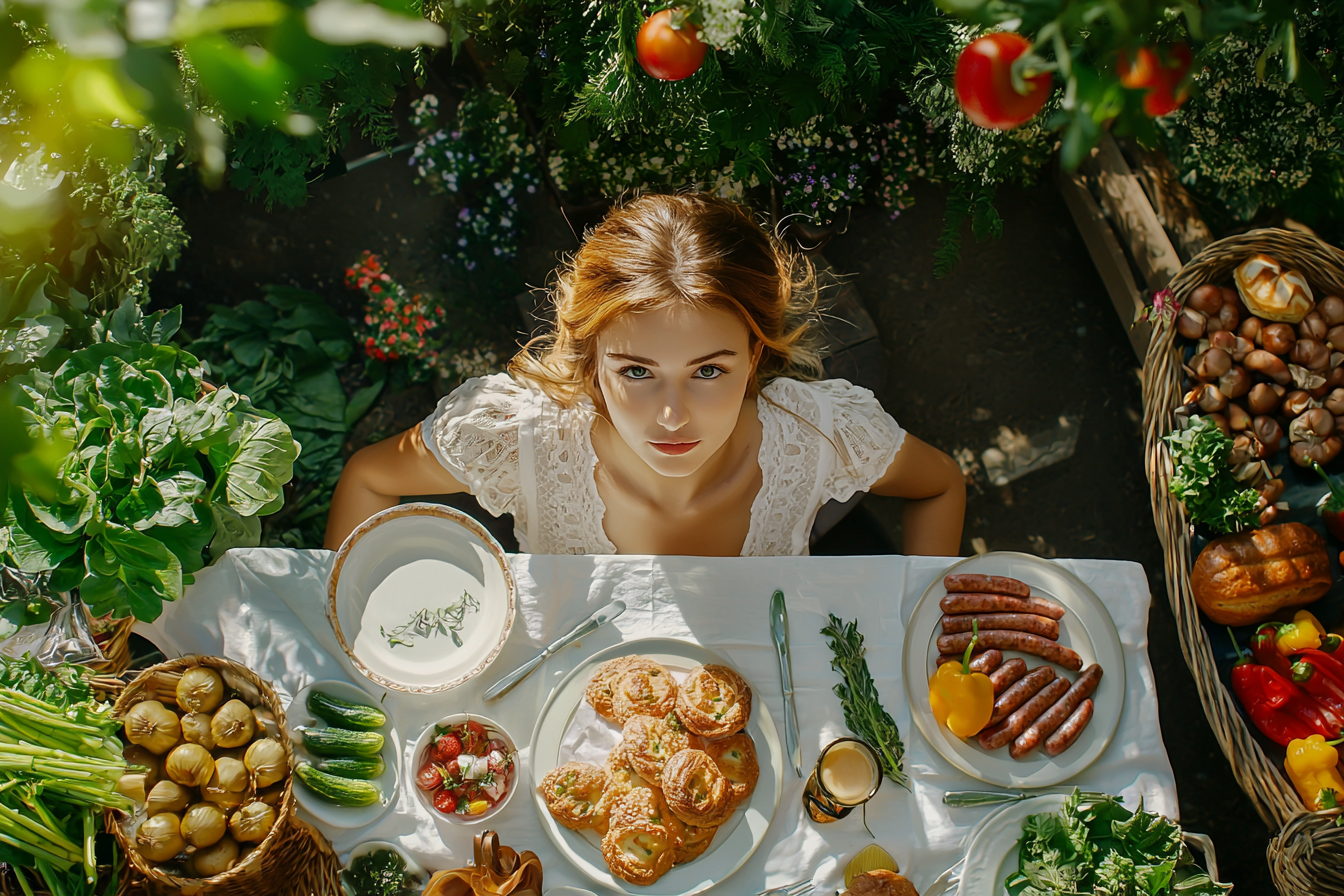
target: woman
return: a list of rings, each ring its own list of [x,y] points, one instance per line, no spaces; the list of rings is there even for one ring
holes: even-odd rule
[[[820,368],[800,312],[809,312],[810,267],[784,250],[740,206],[705,195],[644,196],[613,211],[589,236],[558,280],[555,334],[527,345],[510,363],[510,373],[469,380],[444,399],[422,425],[361,450],[346,464],[332,501],[325,546],[335,550],[357,524],[408,495],[470,491],[491,514],[513,513],[521,550],[533,553],[626,553],[759,556],[805,554],[815,513],[828,499],[845,500],[862,490],[905,498],[905,550],[913,554],[955,555],[959,548],[965,502],[963,477],[953,459],[904,432],[867,391],[841,380],[810,382],[797,378]]]

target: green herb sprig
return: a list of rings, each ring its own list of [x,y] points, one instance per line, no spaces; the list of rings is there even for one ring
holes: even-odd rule
[[[879,755],[884,775],[893,782],[908,788],[908,780],[902,768],[904,746],[896,723],[883,707],[864,656],[864,637],[857,629],[857,621],[846,623],[831,613],[828,626],[821,630],[821,634],[829,639],[829,646],[833,653],[832,668],[841,673],[843,680],[832,688],[840,699],[847,727],[872,747]]]
[[[479,602],[466,591],[458,601],[433,611],[423,608],[415,612],[407,622],[394,628],[390,633],[380,625],[380,634],[388,641],[389,647],[401,646],[412,646],[416,637],[424,638],[436,634],[448,635],[457,647],[463,647],[463,642],[459,633],[464,626],[466,614],[479,610]]]
[[[1256,505],[1260,497],[1256,489],[1242,485],[1237,481],[1229,464],[1232,441],[1209,417],[1194,417],[1188,429],[1175,431],[1164,437],[1171,449],[1174,469],[1169,491],[1184,504],[1193,522],[1205,524],[1219,533],[1229,533],[1257,525],[1259,520]]]

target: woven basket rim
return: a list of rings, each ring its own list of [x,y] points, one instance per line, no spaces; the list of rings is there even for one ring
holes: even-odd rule
[[[263,862],[276,844],[280,842],[295,816],[292,773],[295,763],[292,744],[283,734],[287,729],[286,717],[280,700],[270,685],[245,666],[223,657],[191,654],[157,664],[142,671],[126,686],[113,705],[113,715],[120,719],[134,705],[146,699],[143,694],[151,678],[161,673],[179,673],[196,666],[206,666],[237,675],[259,690],[264,706],[272,713],[282,735],[279,739],[284,748],[291,772],[285,781],[275,823],[265,837],[245,859],[224,873],[207,878],[190,878],[167,874],[145,860],[128,840],[121,824],[124,813],[109,809],[107,826],[136,871],[152,882],[178,890],[202,891],[221,887],[244,879],[260,870]]]

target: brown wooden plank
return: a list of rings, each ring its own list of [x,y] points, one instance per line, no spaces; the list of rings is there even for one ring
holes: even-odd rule
[[[1128,249],[1144,279],[1146,288],[1153,292],[1163,289],[1181,268],[1181,261],[1138,180],[1131,171],[1114,139],[1107,132],[1082,165],[1082,170],[1112,225],[1118,238]]]
[[[1146,320],[1133,324],[1136,315],[1146,304],[1137,286],[1124,252],[1104,213],[1089,191],[1081,176],[1058,168],[1057,183],[1119,317],[1121,326],[1125,328],[1140,364],[1145,357],[1151,335],[1151,327]]]
[[[1160,222],[1166,230],[1181,260],[1187,262],[1213,241],[1214,237],[1208,225],[1204,222],[1192,197],[1180,180],[1178,172],[1166,155],[1140,146],[1131,139],[1121,142],[1127,158],[1133,162],[1131,168],[1149,199]]]

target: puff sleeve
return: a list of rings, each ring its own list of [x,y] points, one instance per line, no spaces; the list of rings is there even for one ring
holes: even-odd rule
[[[521,511],[521,491],[519,429],[526,421],[531,404],[528,392],[504,373],[469,379],[440,401],[436,409],[422,422],[422,436],[425,444],[450,473],[467,487],[485,509],[496,516]]]
[[[828,380],[810,384],[830,402],[835,463],[823,477],[823,493],[825,498],[844,502],[858,492],[868,490],[889,468],[904,441],[905,432],[882,407],[871,391],[843,380]]]

